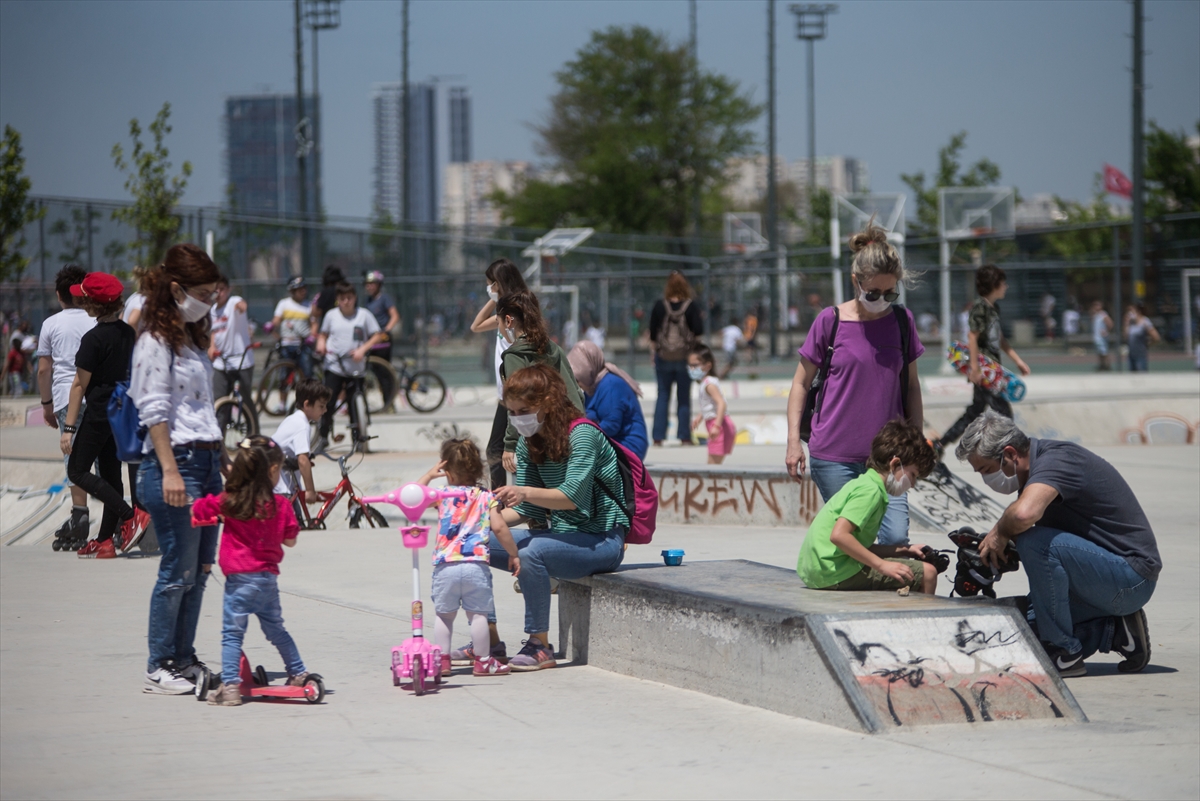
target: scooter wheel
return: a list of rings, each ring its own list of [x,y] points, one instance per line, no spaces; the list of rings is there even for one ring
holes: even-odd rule
[[[207,668],[202,668],[200,677],[198,675],[195,685],[195,694],[198,702],[205,702],[210,689],[211,673]]]
[[[425,692],[425,673],[422,656],[418,654],[413,656],[411,666],[412,672],[413,690],[416,696],[422,696]]]
[[[401,686],[401,680],[395,668],[392,668],[393,686]]]
[[[306,693],[305,698],[309,703],[314,704],[321,703],[325,696],[325,688],[323,682],[323,678],[318,674],[309,674],[304,686]]]
[[[260,665],[255,668],[254,679],[257,686],[266,686],[269,682],[269,680],[264,667]]]

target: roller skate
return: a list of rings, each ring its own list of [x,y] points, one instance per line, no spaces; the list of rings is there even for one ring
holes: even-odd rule
[[[56,532],[51,546],[54,551],[69,552],[77,552],[87,544],[89,529],[89,516],[87,507],[73,507],[71,515]]]

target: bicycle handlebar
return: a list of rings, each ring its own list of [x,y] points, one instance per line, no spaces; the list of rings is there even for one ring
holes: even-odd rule
[[[385,503],[397,506],[411,522],[416,522],[428,507],[446,498],[466,497],[467,491],[460,489],[433,488],[415,483],[408,483],[382,496],[366,497],[361,499],[362,503]]]

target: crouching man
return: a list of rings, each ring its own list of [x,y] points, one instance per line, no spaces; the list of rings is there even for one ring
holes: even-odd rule
[[[1079,445],[1063,441],[1029,438],[1009,419],[989,410],[970,424],[955,451],[960,460],[967,460],[990,488],[1002,494],[1020,493],[980,545],[982,559],[995,567],[1008,541],[1014,541],[1028,578],[1035,629],[1062,677],[1086,675],[1085,658],[1096,652],[1117,652],[1124,657],[1117,670],[1127,673],[1140,671],[1148,664],[1151,649],[1144,607],[1153,593],[1162,564],[1150,524],[1131,488],[1111,464]]]

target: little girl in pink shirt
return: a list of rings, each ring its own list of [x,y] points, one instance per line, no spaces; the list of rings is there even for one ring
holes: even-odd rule
[[[224,522],[218,559],[219,565],[225,576],[222,642],[222,685],[209,696],[209,704],[228,706],[241,705],[239,663],[249,615],[257,615],[266,638],[278,649],[287,669],[289,685],[303,686],[308,674],[293,639],[283,626],[277,578],[284,545],[294,547],[299,527],[288,498],[273,493],[285,456],[274,440],[256,435],[241,442],[223,493],[200,498],[194,503],[192,515],[196,524],[213,525],[218,519]]]

